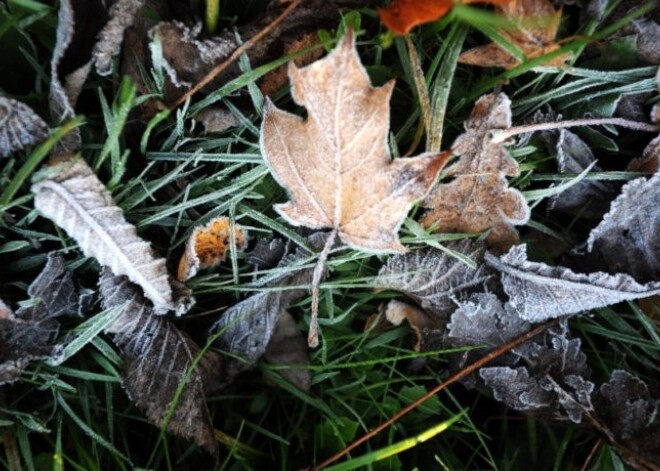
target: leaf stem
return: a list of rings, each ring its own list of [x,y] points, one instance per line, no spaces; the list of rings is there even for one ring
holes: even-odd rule
[[[502,143],[510,137],[521,134],[539,131],[581,126],[615,125],[639,131],[650,132],[656,132],[660,131],[660,126],[653,124],[646,123],[628,120],[623,118],[595,118],[591,119],[587,119],[569,120],[557,122],[540,123],[513,127],[501,130],[492,130],[491,133],[493,137],[492,143]]]
[[[318,260],[313,273],[312,282],[312,296],[311,317],[308,338],[308,346],[314,348],[318,346],[318,315],[319,293],[319,287],[329,253],[338,235],[338,228],[335,227],[330,233],[319,256]]]

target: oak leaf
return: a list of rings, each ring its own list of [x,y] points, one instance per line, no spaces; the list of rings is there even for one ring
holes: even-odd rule
[[[499,28],[498,33],[515,46],[529,59],[542,56],[556,50],[560,47],[555,41],[562,14],[562,10],[555,10],[550,0],[512,0],[498,4],[496,8],[508,19],[514,23],[512,27]],[[514,68],[521,64],[519,60],[495,42],[466,51],[459,57],[458,62],[484,67],[502,67],[508,69]],[[572,56],[567,53],[549,60],[543,64],[549,66],[560,66]]]
[[[325,58],[303,68],[290,64],[289,72],[294,100],[307,108],[308,119],[304,119],[276,108],[269,100],[266,104],[261,136],[262,155],[277,181],[289,190],[291,201],[274,207],[289,223],[317,229],[332,228],[343,242],[354,248],[372,252],[401,252],[405,250],[398,239],[397,232],[412,204],[427,193],[448,156],[444,154],[429,154],[416,157],[392,160],[387,145],[389,122],[389,100],[394,84],[390,82],[381,87],[373,88],[355,48],[355,34],[349,30],[333,51]]]
[[[381,21],[389,30],[398,35],[405,35],[413,28],[419,25],[436,21],[446,15],[452,8],[456,2],[453,0],[393,0],[387,8],[379,8],[378,11]],[[473,3],[506,4],[511,0],[464,0],[457,2],[464,4]]]
[[[425,227],[431,227],[438,232],[466,232],[473,233],[491,229],[486,241],[492,244],[505,246],[518,240],[518,234],[513,226],[527,223],[530,215],[530,211],[522,194],[518,191],[508,187],[506,176],[517,176],[519,172],[518,164],[510,155],[502,143],[495,142],[492,136],[492,131],[511,127],[511,103],[508,97],[501,92],[482,96],[477,102],[469,118],[465,123],[466,132],[458,137],[452,147],[452,151],[462,157],[447,170],[447,174],[455,179],[449,183],[436,186],[421,205],[429,209],[421,221]]]

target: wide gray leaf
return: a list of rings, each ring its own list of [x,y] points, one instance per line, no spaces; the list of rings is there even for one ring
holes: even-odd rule
[[[16,100],[0,96],[0,157],[6,157],[14,152],[23,148],[43,141],[48,135],[48,127],[41,117],[36,114],[30,107]]]
[[[89,257],[95,257],[102,265],[107,266],[116,274],[124,275],[142,288],[146,297],[153,303],[155,312],[162,314],[172,309],[181,315],[188,306],[183,302],[175,305],[164,259],[155,257],[149,244],[137,235],[135,227],[126,221],[122,211],[113,201],[111,195],[85,162],[79,156],[47,168],[42,174],[42,179],[31,188],[35,196],[35,207],[44,215],[61,227],[73,238],[77,241],[84,254]]]
[[[492,274],[482,262],[485,249],[483,243],[467,239],[445,243],[446,248],[466,256],[476,263],[477,269],[472,268],[465,263],[444,251],[429,247],[399,255],[389,257],[385,265],[380,271],[373,285],[378,289],[390,289],[402,292],[419,304],[427,313],[445,320],[456,307],[455,300],[467,297],[470,292],[483,288],[492,277]]]
[[[65,271],[63,260],[59,255],[49,254],[46,265],[40,274],[27,289],[32,299],[28,306],[20,308],[15,314],[0,300],[0,385],[16,381],[21,373],[31,361],[47,359],[56,363],[62,358],[62,347],[55,344],[59,330],[58,317],[65,315],[79,315],[85,308],[89,299],[85,296],[79,296],[77,287],[73,280],[71,272]]]
[[[123,383],[131,400],[144,411],[151,422],[159,427],[163,427],[170,411],[174,408],[167,424],[167,431],[192,439],[215,456],[218,452],[218,446],[214,436],[212,422],[205,400],[205,392],[213,381],[212,371],[218,374],[221,368],[219,357],[205,355],[195,367],[195,362],[201,354],[200,348],[189,338],[163,317],[154,315],[152,308],[142,296],[139,289],[124,277],[115,276],[105,268],[99,283],[105,308],[121,307],[122,311],[117,319],[106,331],[114,334],[114,341],[120,349],[124,362]],[[177,397],[180,388],[182,393]]]
[[[521,318],[533,322],[540,322],[553,318],[571,315],[628,300],[632,300],[660,294],[660,282],[652,282],[645,284],[638,283],[630,276],[623,274],[610,275],[601,271],[589,274],[578,274],[564,267],[552,266],[527,260],[526,245],[514,246],[508,253],[499,257],[486,253],[486,262],[501,273],[502,285],[509,298],[509,302],[518,312]]]
[[[291,368],[284,368],[276,370],[283,378],[303,391],[310,392],[311,374],[309,369],[303,367],[309,365],[309,353],[306,340],[298,327],[294,318],[288,312],[284,311],[281,315],[273,331],[269,342],[264,353],[264,358],[268,363],[280,366],[291,365]]]
[[[631,275],[640,282],[656,281],[660,279],[660,172],[649,179],[640,178],[627,183],[620,194],[612,204],[610,210],[604,217],[602,221],[591,233],[588,240],[588,251],[594,253],[597,259],[601,260],[608,271],[614,273],[623,272]]]

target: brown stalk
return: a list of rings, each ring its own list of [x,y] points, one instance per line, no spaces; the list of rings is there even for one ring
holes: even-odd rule
[[[244,53],[250,49],[284,20],[303,0],[293,0],[287,8],[276,18],[269,24],[239,47],[223,62],[217,65],[210,71],[193,87],[168,106],[170,111],[174,110],[182,104],[189,98],[204,87],[227,68]]]
[[[541,324],[494,350],[452,375],[426,394],[404,408],[396,414],[344,448],[344,449],[321,462],[320,464],[307,468],[307,470],[319,470],[325,467],[339,459],[389,426],[450,385],[462,379],[471,374],[486,364],[515,348],[518,347],[549,328],[557,324],[561,320],[557,318]]]

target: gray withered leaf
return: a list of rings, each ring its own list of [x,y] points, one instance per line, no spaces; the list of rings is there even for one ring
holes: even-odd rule
[[[597,259],[603,262],[606,270],[612,273],[623,272],[631,275],[640,282],[660,280],[660,205],[660,172],[649,179],[639,178],[626,184],[599,225],[591,232],[587,244],[587,250],[595,254]]]
[[[112,71],[112,62],[113,56],[119,54],[123,40],[125,30],[132,25],[136,17],[138,10],[145,4],[145,0],[118,0],[111,8],[109,12],[110,19],[98,35],[98,41],[94,47],[93,54],[97,72],[101,75],[109,75]]]
[[[608,382],[601,385],[594,397],[594,405],[599,413],[599,418],[613,434],[617,440],[629,447],[632,451],[657,467],[660,467],[660,418],[657,398],[652,397],[646,384],[638,378],[623,370],[614,370]]]
[[[219,334],[213,346],[228,353],[221,378],[224,386],[231,383],[237,375],[252,368],[265,353],[280,319],[291,303],[303,296],[312,280],[313,269],[301,265],[309,261],[312,254],[303,248],[299,248],[292,253],[286,253],[274,271],[279,274],[270,279],[266,288],[229,308],[211,327],[209,335]],[[324,246],[326,234],[315,233],[308,239],[314,247]]]
[[[27,289],[32,299],[28,306],[20,308],[15,314],[0,300],[0,384],[16,381],[21,373],[31,361],[47,359],[56,363],[62,358],[62,348],[55,343],[59,330],[58,317],[66,315],[80,315],[87,305],[87,296],[78,296],[78,290],[71,272],[65,270],[63,260],[60,256],[50,253],[43,270]]]
[[[34,112],[30,107],[17,100],[0,96],[0,157],[6,157],[14,152],[23,148],[43,141],[48,135],[48,127],[41,117]]]
[[[526,223],[530,215],[530,210],[523,195],[515,189],[509,188],[506,178],[519,175],[519,166],[506,149],[504,143],[494,141],[493,132],[511,127],[511,100],[503,93],[494,93],[480,97],[477,101],[469,118],[464,124],[466,131],[456,139],[452,146],[452,151],[461,156],[457,162],[447,169],[447,176],[454,177],[452,181],[435,186],[422,203],[428,210],[420,222],[426,227],[434,227],[437,232],[463,232],[474,233],[489,230],[487,242],[505,248],[518,241],[518,234],[514,226]]]
[[[205,392],[210,389],[215,381],[214,375],[221,370],[220,357],[207,353],[195,364],[201,354],[200,348],[188,337],[162,316],[155,316],[150,304],[146,302],[139,289],[123,276],[115,276],[106,268],[101,275],[99,286],[105,308],[121,307],[122,311],[118,318],[106,331],[114,335],[114,341],[119,348],[124,362],[122,381],[131,400],[144,411],[151,422],[158,427],[163,427],[170,411],[174,408],[167,423],[167,431],[191,439],[214,455],[218,454],[218,446],[214,436],[212,422],[205,400]],[[177,397],[178,389],[182,387],[181,394]]]
[[[521,359],[524,366],[501,366],[480,368],[479,374],[487,386],[491,388],[495,397],[512,408],[542,417],[558,420],[570,420],[576,423],[581,421],[583,413],[593,410],[590,397],[595,385],[589,381],[590,371],[586,363],[586,357],[580,348],[581,343],[579,339],[568,338],[568,328],[565,322],[555,329],[551,329],[533,341],[514,351]]]
[[[277,322],[273,331],[269,342],[264,353],[264,358],[266,362],[275,365],[291,365],[291,367],[276,370],[283,378],[303,391],[310,392],[311,374],[309,369],[303,368],[309,364],[309,358],[307,342],[297,325],[295,319],[288,312],[284,311]]]
[[[456,307],[454,300],[465,297],[472,291],[483,288],[492,278],[492,272],[482,263],[485,249],[483,243],[468,239],[444,243],[447,249],[465,255],[474,261],[478,267],[475,269],[443,250],[429,247],[399,255],[390,256],[374,281],[374,286],[379,289],[390,289],[402,292],[412,299],[430,315],[445,319]]]
[[[181,315],[189,306],[188,300],[174,301],[164,259],[155,256],[149,244],[137,235],[135,227],[126,221],[122,211],[113,201],[110,193],[81,157],[75,156],[46,168],[41,172],[39,181],[32,186],[32,191],[35,195],[35,207],[45,216],[61,227],[73,238],[77,241],[84,254],[89,257],[95,257],[101,265],[108,266],[115,274],[125,275],[132,281],[140,286],[148,299],[152,302],[157,313],[164,313],[171,309]]]
[[[509,252],[500,257],[487,253],[485,257],[486,262],[501,273],[502,286],[509,297],[509,302],[518,312],[521,318],[533,322],[540,322],[553,318],[577,314],[591,309],[603,307],[623,301],[638,299],[660,294],[660,282],[650,282],[642,285],[628,275],[622,274],[610,275],[603,272],[596,272],[588,274],[578,274],[565,267],[548,265],[543,263],[527,261],[526,244],[511,247]]]
[[[619,187],[616,183],[609,181],[588,180],[582,181],[553,197],[550,202],[550,209],[556,210],[571,214],[578,214],[582,217],[598,219],[606,212]],[[557,161],[559,173],[573,173],[577,174],[583,171],[596,160],[593,153],[586,143],[575,134],[565,129],[549,131],[540,134],[541,139],[544,140],[550,152],[554,154]],[[602,169],[596,165],[591,170],[600,172]]]

